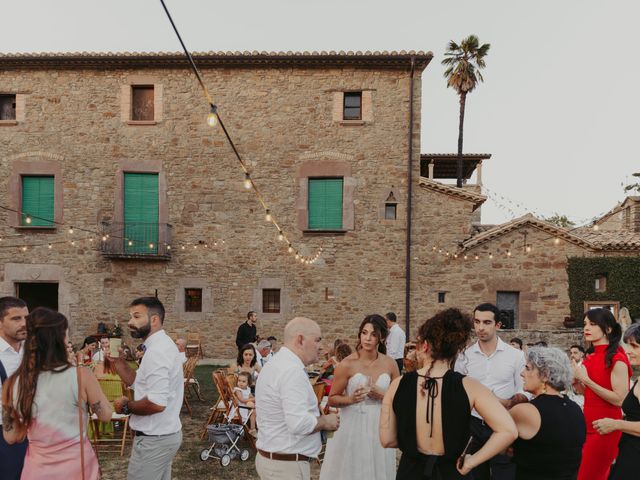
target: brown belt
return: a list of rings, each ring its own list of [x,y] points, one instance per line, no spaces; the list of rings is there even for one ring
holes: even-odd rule
[[[274,460],[283,461],[304,461],[309,462],[315,460],[315,458],[310,457],[300,454],[288,454],[268,452],[258,449],[257,448],[258,453],[264,457]]]

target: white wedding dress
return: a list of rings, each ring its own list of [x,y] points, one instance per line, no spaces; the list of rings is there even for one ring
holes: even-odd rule
[[[381,406],[381,402],[367,397],[366,401],[340,408],[340,427],[328,441],[325,454],[320,473],[320,480],[355,480],[359,479],[376,480],[394,480],[396,473],[396,449],[385,449],[381,446],[379,438],[379,421]],[[345,394],[350,395],[358,388],[365,384],[366,378],[363,374],[358,373],[349,378]],[[391,379],[387,373],[382,373],[375,382],[377,387],[384,391],[388,389]]]

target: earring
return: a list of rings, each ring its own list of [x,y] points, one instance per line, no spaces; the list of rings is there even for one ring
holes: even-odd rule
[[[547,385],[545,382],[543,385],[542,394],[546,394],[547,392]]]

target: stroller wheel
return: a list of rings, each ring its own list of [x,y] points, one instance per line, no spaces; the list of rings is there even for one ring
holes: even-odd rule
[[[243,449],[240,454],[240,457],[241,461],[245,461],[249,459],[250,453],[248,449]]]
[[[207,461],[210,456],[209,449],[205,449],[200,452],[200,459],[203,461]]]
[[[220,460],[221,466],[225,467],[229,465],[231,461],[231,459],[230,455],[226,454],[220,458]]]

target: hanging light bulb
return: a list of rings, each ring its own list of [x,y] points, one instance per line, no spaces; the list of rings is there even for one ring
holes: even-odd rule
[[[103,236],[102,237],[102,241],[105,242],[107,241],[107,236],[105,235]]]
[[[154,244],[152,243],[150,243],[149,246],[150,249],[153,249],[154,248]]]
[[[474,258],[476,259],[474,260],[478,260],[479,258],[480,257],[476,254]]]
[[[465,259],[463,260],[467,260],[468,258],[469,257],[465,254],[463,258]]]
[[[593,226],[593,230],[596,231],[600,230],[599,229],[599,225],[595,224]]]
[[[207,117],[207,124],[211,127],[215,127],[218,123],[217,107],[215,105],[211,104],[210,112]]]
[[[300,255],[296,252],[295,257],[297,261],[300,257]]]
[[[181,247],[182,250],[185,250],[185,246],[183,244]]]
[[[133,244],[133,243],[130,239],[128,242],[128,246],[132,246]]]
[[[76,242],[75,241],[71,241],[71,245],[74,246],[76,245]]]
[[[52,249],[52,245],[50,242],[48,245],[48,249]]]
[[[560,243],[560,239],[556,237],[554,240],[554,244],[557,245],[561,244]]]
[[[526,252],[529,253],[531,252],[531,246],[527,245],[526,248]]]
[[[491,252],[489,255],[489,259],[493,259],[493,255]]]
[[[167,250],[171,250],[171,245],[167,245]]]
[[[24,246],[20,249],[24,252],[28,251],[27,250],[27,247],[25,246]]]
[[[293,249],[290,243],[288,245],[288,252],[291,253],[293,252]]]
[[[507,250],[507,257],[511,257],[511,253],[510,250]]]
[[[68,231],[69,234],[73,234],[74,232],[73,226],[71,226]]]
[[[272,221],[272,217],[269,209],[266,209],[265,212],[265,221],[270,222]]]
[[[250,189],[252,185],[250,175],[247,171],[245,174],[245,178],[243,183],[245,189]]]
[[[278,236],[278,240],[281,241],[285,240],[284,239],[284,236],[281,230],[279,230]]]
[[[25,223],[30,224],[31,224],[32,220],[31,216],[29,215],[28,214],[25,218]]]

